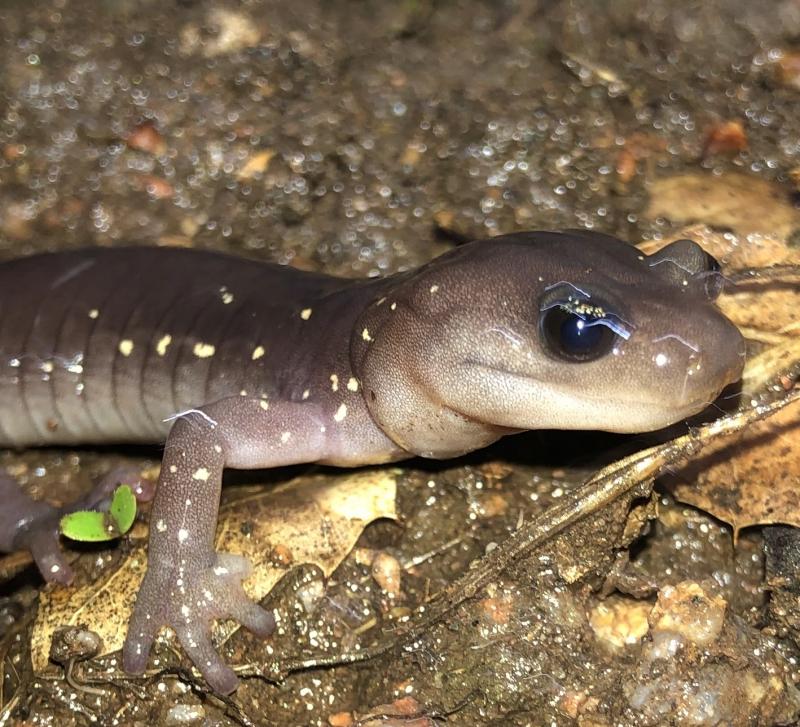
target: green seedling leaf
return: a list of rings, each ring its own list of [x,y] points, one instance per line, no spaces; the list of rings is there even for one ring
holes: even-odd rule
[[[126,485],[121,485],[114,493],[111,505],[109,511],[110,516],[115,522],[117,530],[120,535],[125,534],[131,527],[134,521],[137,508],[136,499],[130,486]]]
[[[136,514],[136,499],[129,485],[122,485],[115,490],[109,512],[87,511],[78,511],[70,513],[62,517],[60,523],[60,532],[70,539],[82,542],[102,542],[112,540],[126,533],[132,525]]]
[[[111,540],[118,536],[112,520],[107,513],[92,511],[77,511],[61,517],[60,528],[63,535],[73,540],[84,542],[101,542]]]

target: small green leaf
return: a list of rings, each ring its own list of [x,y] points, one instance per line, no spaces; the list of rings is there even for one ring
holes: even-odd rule
[[[107,514],[93,511],[77,511],[61,517],[60,530],[65,536],[77,541],[86,542],[100,542],[110,540],[117,536],[116,529],[112,524]]]
[[[132,490],[128,485],[122,485],[114,491],[109,512],[87,511],[76,511],[63,516],[60,521],[60,532],[70,539],[82,542],[100,542],[112,540],[126,533],[131,527],[134,521],[136,513],[136,500]]]
[[[119,534],[124,534],[130,530],[135,518],[137,507],[136,499],[130,486],[126,485],[121,485],[114,493],[109,512],[116,524],[116,528]]]

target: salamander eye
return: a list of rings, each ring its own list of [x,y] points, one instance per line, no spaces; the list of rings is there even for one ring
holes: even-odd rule
[[[607,324],[607,321],[587,313],[577,313],[561,306],[554,306],[541,312],[540,323],[543,339],[553,354],[562,359],[578,362],[585,362],[599,359],[610,352],[618,336]]]
[[[712,301],[716,300],[722,292],[725,284],[725,280],[721,272],[721,267],[718,261],[712,256],[707,254],[707,270],[701,274],[704,279],[704,290],[707,298]]]

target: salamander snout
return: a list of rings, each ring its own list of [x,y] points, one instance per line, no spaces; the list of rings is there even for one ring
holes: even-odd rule
[[[664,372],[663,381],[669,384],[660,392],[665,400],[673,399],[675,408],[685,408],[688,414],[702,409],[713,401],[725,387],[741,379],[746,356],[744,339],[738,329],[725,317],[713,310],[711,315],[705,316],[701,326],[693,327],[693,331],[684,334],[666,333],[653,338],[651,345],[653,368]]]

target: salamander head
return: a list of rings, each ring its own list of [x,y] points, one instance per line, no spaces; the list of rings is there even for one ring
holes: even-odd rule
[[[661,428],[703,410],[729,384],[739,380],[744,362],[744,342],[736,327],[715,308],[714,301],[722,286],[717,263],[692,241],[680,240],[649,256],[610,236],[577,231],[515,234],[465,246],[400,279],[385,299],[369,307],[362,319],[351,349],[374,418],[394,440],[419,453],[448,452],[447,429],[456,420],[469,430],[470,424],[503,430],[555,428],[635,432]]]

